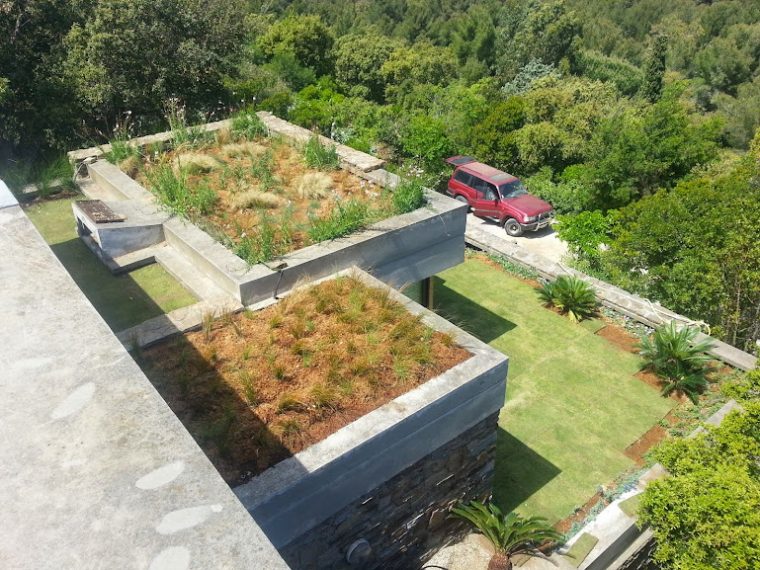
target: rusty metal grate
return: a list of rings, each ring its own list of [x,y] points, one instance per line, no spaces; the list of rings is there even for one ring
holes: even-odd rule
[[[77,202],[77,207],[81,209],[91,220],[97,223],[101,223],[120,222],[126,220],[125,216],[115,213],[110,207],[100,200],[83,200]]]

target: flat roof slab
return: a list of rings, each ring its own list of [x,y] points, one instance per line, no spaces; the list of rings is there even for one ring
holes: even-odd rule
[[[0,306],[3,310],[0,328],[0,482],[0,568],[56,569],[89,567],[158,569],[213,568],[287,568],[285,563],[178,420],[78,288],[18,206],[0,208]]]

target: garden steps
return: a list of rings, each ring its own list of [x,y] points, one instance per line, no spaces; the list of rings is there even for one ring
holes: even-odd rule
[[[169,274],[182,284],[200,300],[219,303],[228,301],[235,305],[240,305],[239,301],[235,299],[220,287],[208,276],[201,271],[186,257],[172,246],[166,246],[155,251],[155,259]]]

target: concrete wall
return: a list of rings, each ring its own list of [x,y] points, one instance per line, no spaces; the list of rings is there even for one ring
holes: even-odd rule
[[[293,569],[311,570],[329,568],[333,570],[347,570],[353,567],[346,562],[347,547],[359,540],[366,540],[372,549],[371,561],[361,565],[364,570],[380,570],[418,568],[447,542],[459,539],[471,531],[471,527],[460,519],[450,517],[450,508],[460,501],[486,500],[492,492],[498,414],[493,414],[437,449],[381,485],[364,494],[319,525],[281,549],[281,554]]]
[[[303,560],[299,545],[312,544],[342,517],[357,510],[357,501],[368,494],[387,504],[388,482],[406,470],[408,483],[415,484],[419,469],[410,469],[421,462],[435,461],[428,456],[487,420],[495,436],[495,418],[504,403],[508,358],[392,289],[390,295],[416,314],[420,314],[427,326],[453,334],[456,342],[473,354],[468,360],[357,420],[320,442],[275,466],[234,491],[277,547],[289,552],[293,559]],[[456,483],[441,488],[440,494],[430,493],[431,504],[414,515],[422,517],[436,504],[439,511],[469,492],[466,474],[452,471],[437,481],[453,474]],[[360,529],[357,525],[356,532],[341,532],[332,546],[331,560],[346,549]],[[362,529],[383,522],[389,511],[380,509]],[[494,437],[481,447],[475,446],[476,456],[493,453]],[[493,463],[481,464],[483,480],[489,485]],[[380,549],[387,555],[387,564],[396,559],[398,552],[387,546]],[[371,286],[384,286],[381,282],[366,274],[359,274]],[[432,544],[436,531],[428,529],[422,533]],[[486,487],[475,485],[470,493],[480,494],[486,491]],[[438,465],[434,478],[446,471],[446,467]]]

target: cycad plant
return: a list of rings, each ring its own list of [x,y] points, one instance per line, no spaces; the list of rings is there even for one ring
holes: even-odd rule
[[[593,288],[583,280],[575,276],[560,276],[555,281],[544,284],[538,293],[542,301],[548,305],[552,305],[575,322],[591,317],[595,314],[597,305],[595,294]]]
[[[710,358],[705,352],[711,348],[710,340],[696,341],[697,329],[683,326],[679,329],[674,321],[656,329],[650,337],[643,338],[640,343],[640,353],[649,367],[665,381],[661,394],[667,396],[674,392],[686,395],[696,404],[699,394],[706,388],[705,368]]]
[[[524,554],[530,556],[543,556],[539,549],[541,545],[559,540],[562,535],[547,524],[546,519],[539,517],[522,517],[514,512],[504,515],[498,507],[492,503],[486,505],[478,501],[473,501],[466,505],[460,505],[452,509],[452,513],[472,523],[491,543],[496,551],[489,564],[488,570],[510,570],[512,566],[512,557],[517,554]]]

